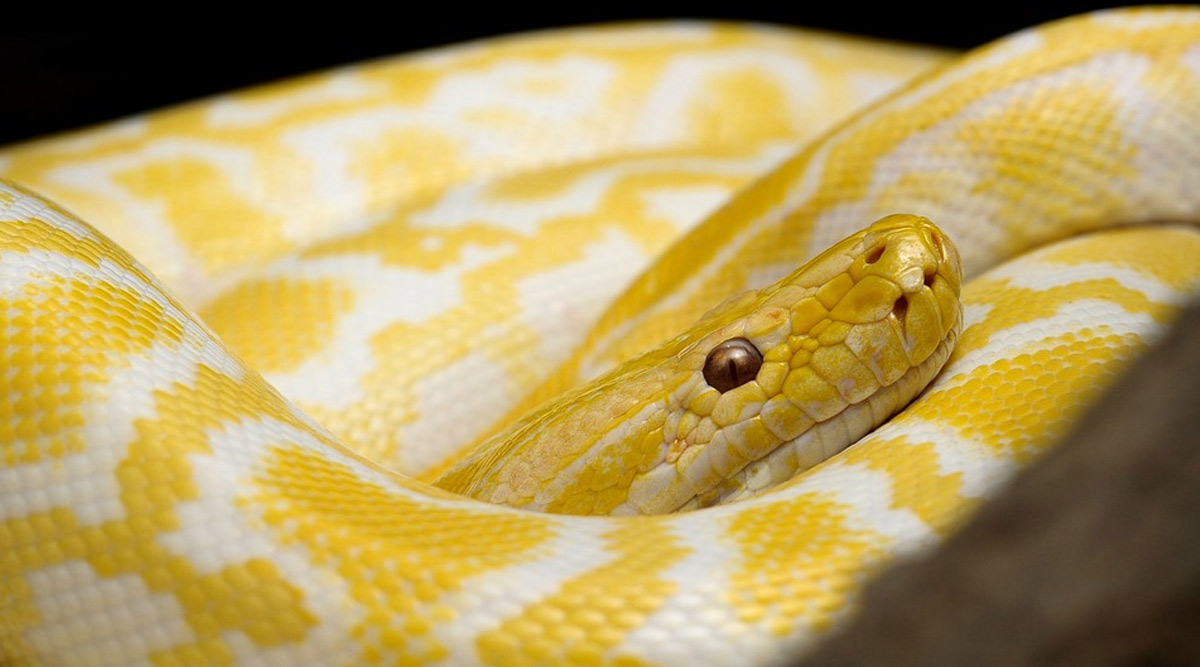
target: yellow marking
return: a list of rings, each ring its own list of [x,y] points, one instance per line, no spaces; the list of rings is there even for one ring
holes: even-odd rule
[[[1008,279],[990,279],[985,277],[973,282],[963,296],[963,304],[978,305],[987,304],[993,306],[986,317],[965,328],[951,356],[951,363],[967,353],[986,346],[993,334],[1021,324],[1025,324],[1053,316],[1065,305],[1081,299],[1094,299],[1113,302],[1131,313],[1144,313],[1164,323],[1172,311],[1163,304],[1152,301],[1141,291],[1126,287],[1112,277],[1077,281],[1044,289],[1033,289],[1012,285]]]
[[[258,208],[242,194],[245,184],[239,188],[232,183],[228,173],[207,162],[176,158],[170,160],[156,161],[120,171],[114,179],[136,196],[163,207],[165,219],[178,237],[209,270],[275,257],[288,244],[280,238],[281,219]]]
[[[691,550],[681,545],[664,521],[647,519],[621,523],[605,536],[606,552],[613,555],[612,560],[564,582],[558,591],[523,609],[521,613],[504,621],[494,630],[481,634],[476,643],[485,664],[511,666],[547,664],[563,662],[582,665],[634,665],[633,656],[610,657],[608,653],[659,608],[678,586],[661,578],[661,574],[690,554]]]
[[[263,648],[303,640],[317,620],[305,606],[300,589],[284,579],[272,562],[258,558],[225,565],[213,572],[200,573],[184,554],[173,553],[160,544],[159,533],[177,531],[181,525],[174,508],[179,504],[200,498],[201,490],[192,478],[192,457],[211,455],[209,434],[244,418],[276,419],[321,439],[325,438],[295,417],[279,397],[252,372],[239,382],[201,365],[192,388],[175,384],[170,391],[155,391],[155,419],[137,420],[135,440],[129,444],[127,457],[114,470],[127,518],[86,525],[79,522],[72,508],[60,507],[5,522],[0,528],[0,535],[12,543],[1,551],[17,554],[17,558],[2,560],[4,581],[19,581],[23,573],[74,560],[86,561],[99,577],[139,576],[150,591],[175,597],[197,641],[151,653],[151,659],[167,664],[188,658],[210,664],[232,664],[232,655],[221,636],[238,631]],[[39,617],[27,590],[19,614],[27,623]]]
[[[248,366],[262,373],[284,373],[295,371],[301,364],[320,351],[334,338],[339,318],[353,309],[355,292],[352,288],[332,278],[306,280],[278,278],[272,279],[248,280],[221,295],[202,311],[201,316],[244,361]],[[288,335],[270,335],[278,331],[285,331]],[[272,326],[263,326],[268,321]]]
[[[1115,380],[1130,358],[1145,346],[1136,334],[1117,335],[1102,325],[1094,330],[1054,337],[1030,344],[1037,350],[1018,354],[972,371],[956,385],[930,395],[930,399],[910,406],[910,416],[947,424],[959,430],[966,438],[979,441],[996,450],[997,454],[1024,463],[1062,438],[1101,391]],[[954,410],[941,409],[945,405],[954,405]]]
[[[352,599],[364,610],[364,618],[352,631],[363,647],[358,661],[374,664],[421,664],[444,658],[447,650],[431,633],[433,627],[457,616],[441,597],[462,589],[471,578],[534,558],[553,533],[553,526],[545,517],[529,513],[485,513],[474,507],[442,507],[365,480],[345,465],[330,460],[321,453],[285,446],[275,448],[266,459],[264,471],[256,480],[257,490],[246,504],[262,508],[262,517],[284,545],[302,545],[314,564],[335,573],[345,584]],[[450,497],[432,488],[420,486],[424,495]],[[394,477],[404,487],[413,483]]]
[[[887,439],[872,438],[847,449],[837,460],[848,465],[864,464],[870,468],[887,474],[891,482],[892,508],[911,511],[933,530],[945,535],[973,510],[979,499],[967,499],[962,496],[962,472],[941,475],[939,459],[935,445],[927,442],[911,442],[908,437]]]
[[[1039,262],[1069,266],[1100,263],[1129,269],[1154,278],[1178,290],[1186,290],[1195,285],[1200,274],[1200,237],[1194,228],[1144,227],[1140,228],[1115,230],[1109,233],[1084,236],[1065,244],[1056,245],[1039,254]],[[1174,248],[1173,252],[1163,252],[1166,247]]]
[[[681,122],[687,123],[695,134],[701,136],[744,136],[742,124],[746,118],[755,118],[755,127],[751,130],[756,138],[792,138],[801,128],[796,126],[798,120],[789,113],[791,105],[780,81],[756,68],[745,67],[731,71],[723,71],[709,76],[704,89],[699,92],[700,101],[689,106],[690,113]]]
[[[309,248],[301,256],[307,258],[318,258],[342,255],[364,255],[377,257],[386,264],[432,272],[441,271],[460,263],[464,252],[473,247],[493,248],[502,247],[518,242],[516,235],[497,228],[481,224],[468,224],[449,229],[426,229],[410,224],[411,211],[406,211],[381,224],[377,225],[363,232],[338,238]]]
[[[403,183],[412,193],[438,192],[448,184],[461,181],[473,174],[481,165],[472,163],[451,133],[430,127],[411,126],[397,129],[387,129],[373,133],[368,137],[352,141],[348,147],[351,154],[348,162],[351,175],[371,184]]]
[[[29,284],[18,298],[0,298],[0,332],[5,332],[5,344],[0,351],[0,389],[0,441],[0,463],[7,466],[34,463],[46,457],[60,458],[87,448],[84,431],[91,404],[104,392],[112,369],[127,366],[131,356],[143,353],[156,343],[179,343],[182,325],[166,317],[159,303],[143,298],[137,287],[119,286],[104,280],[67,279],[51,275],[38,284]],[[4,234],[0,230],[0,252],[11,248]]]
[[[1088,166],[1088,171],[1065,168],[1059,161],[1039,159],[1028,141],[994,141],[978,148],[975,157],[988,163],[979,167],[986,176],[975,183],[969,196],[1006,203],[997,213],[998,219],[1011,223],[1005,255],[1028,248],[1027,238],[1037,238],[1048,220],[1085,221],[1056,230],[1055,236],[1064,236],[1078,230],[1096,227],[1093,220],[1102,219],[1122,205],[1121,189],[1109,187],[1110,182],[1136,178],[1135,147],[1122,130],[1126,123],[1119,105],[1122,92],[1093,79],[1073,85],[1060,86],[1055,91],[1056,104],[1046,105],[1039,95],[1018,96],[998,112],[979,116],[963,123],[958,131],[960,141],[974,144],[973,138],[981,135],[1003,136],[1005,129],[1029,125],[1029,116],[1053,113],[1065,119],[1057,124],[1058,132],[1045,140],[1071,147],[1072,160]],[[1069,122],[1066,118],[1087,117],[1087,122]]]
[[[845,606],[863,573],[874,569],[886,554],[887,538],[852,525],[853,508],[833,501],[816,493],[808,493],[789,500],[748,507],[727,519],[728,542],[739,546],[740,554],[736,570],[729,575],[727,599],[742,622],[761,625],[777,636],[788,635],[800,621],[818,631],[826,629]]]

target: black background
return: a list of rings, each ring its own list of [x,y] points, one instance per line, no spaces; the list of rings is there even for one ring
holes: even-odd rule
[[[0,144],[85,125],[241,87],[361,60],[507,33],[570,25],[653,18],[719,18],[811,27],[965,49],[1028,26],[1104,6],[1097,3],[1047,3],[1026,7],[1008,5],[1002,1],[952,3],[951,8],[935,10],[916,2],[900,2],[879,8],[848,1],[792,2],[771,8],[725,4],[725,9],[700,10],[695,4],[678,9],[656,9],[652,4],[630,9],[608,4],[551,5],[533,12],[467,9],[459,1],[438,6],[412,3],[391,5],[386,12],[372,13],[327,4],[320,10],[285,9],[284,13],[309,13],[268,22],[245,23],[232,16],[194,16],[186,5],[168,15],[124,23],[64,26],[53,22],[13,24],[0,35]]]

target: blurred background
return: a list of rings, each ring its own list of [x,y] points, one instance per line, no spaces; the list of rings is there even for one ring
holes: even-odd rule
[[[634,20],[677,18],[711,18],[774,23],[967,49],[1028,26],[1112,4],[1048,2],[1023,7],[1009,2],[961,3],[952,11],[910,2],[867,8],[855,2],[829,0],[822,3],[783,3],[773,10],[733,3],[721,10],[655,8],[653,4],[624,8],[619,5],[575,2],[551,5],[536,12],[492,9],[468,10],[455,2],[422,6],[406,3],[381,14],[331,6],[322,13],[302,12],[271,22],[245,23],[240,17],[205,14],[193,7],[182,7],[183,13],[136,21],[64,24],[56,19],[6,25],[0,44],[0,145],[90,124],[246,86],[357,61],[497,35],[564,26]]]

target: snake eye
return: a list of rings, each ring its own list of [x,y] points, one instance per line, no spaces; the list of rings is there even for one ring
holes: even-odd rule
[[[754,379],[762,365],[763,359],[761,352],[747,339],[738,337],[728,340],[715,347],[706,357],[703,373],[706,382],[712,387],[723,393],[740,386]]]

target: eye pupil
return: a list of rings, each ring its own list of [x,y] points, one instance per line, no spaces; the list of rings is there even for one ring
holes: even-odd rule
[[[723,393],[742,385],[755,378],[762,364],[762,353],[746,338],[735,338],[726,341],[714,348],[707,356],[704,368],[704,378],[709,385]]]

